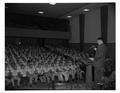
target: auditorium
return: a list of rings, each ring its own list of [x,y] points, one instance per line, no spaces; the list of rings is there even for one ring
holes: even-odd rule
[[[16,90],[116,90],[116,69],[115,64],[116,66],[115,51],[115,20],[116,14],[115,16],[116,2],[110,2],[108,3],[5,3],[5,63],[4,61],[5,67],[5,91]]]

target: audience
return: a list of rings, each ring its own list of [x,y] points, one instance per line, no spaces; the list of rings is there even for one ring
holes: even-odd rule
[[[85,79],[86,67],[84,63],[80,60],[80,56],[84,57],[87,56],[93,57],[95,53],[95,51],[91,52],[89,49],[90,53],[90,55],[87,51],[86,54],[84,52],[80,52],[80,51],[74,48],[65,47],[61,46],[45,45],[43,48],[43,46],[29,45],[25,45],[19,44],[21,45],[6,44],[5,51],[5,80],[6,85],[12,84],[13,87],[17,87],[27,85],[31,87],[34,84],[39,82],[44,83],[44,82],[49,84],[53,82],[64,82],[62,83],[71,82],[78,82],[75,80],[83,80]],[[109,82],[114,81],[116,81],[112,79],[115,77],[115,71],[110,69],[115,67],[110,67],[115,65],[111,64],[112,62],[106,59],[105,65],[105,69],[103,79],[101,82],[104,83],[104,84],[103,88],[105,89],[107,84],[107,88],[109,84]],[[17,84],[16,82],[17,80]]]
[[[51,81],[55,81],[55,78],[58,77],[58,81],[61,82],[66,82],[70,81],[70,75],[72,78],[72,80],[75,80],[75,76],[76,74],[78,79],[83,79],[83,75],[84,71],[78,67],[81,65],[78,59],[80,52],[72,48],[62,47],[63,46],[58,47],[47,45],[45,45],[45,47],[36,46],[30,45],[32,46],[18,45],[7,44],[6,47],[5,56],[6,69],[5,73],[7,83],[8,81],[12,83],[12,86],[15,86],[15,82],[17,79],[17,86],[20,86],[21,82],[26,83],[31,86],[33,85],[33,83],[37,83],[38,80],[40,80],[40,82],[45,82],[50,83]],[[28,83],[26,82],[29,81]],[[34,82],[33,81],[34,79]]]

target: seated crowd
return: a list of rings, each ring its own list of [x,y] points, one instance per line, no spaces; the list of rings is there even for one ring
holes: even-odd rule
[[[48,45],[46,45],[43,47],[31,45],[31,46],[7,44],[5,48],[5,75],[6,85],[12,84],[13,88],[15,86],[21,86],[21,84],[25,85],[26,84],[31,86],[34,84],[32,83],[37,83],[38,81],[42,82],[46,82],[49,83],[53,81],[56,81],[56,76],[58,81],[59,82],[68,82],[75,81],[77,77],[78,80],[83,79],[84,79],[84,70],[81,65],[83,65],[82,62],[79,61],[78,57],[80,54],[80,52],[73,48],[61,47],[55,47]],[[14,82],[17,81],[17,83]]]

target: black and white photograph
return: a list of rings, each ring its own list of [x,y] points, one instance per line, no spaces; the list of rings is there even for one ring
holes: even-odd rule
[[[5,37],[4,35],[5,41],[5,63],[4,61],[5,67],[4,73],[5,73],[4,79],[5,85],[5,91],[24,90],[40,90],[38,91],[45,90],[116,90],[116,41],[115,37],[116,31],[115,25],[116,17],[116,2],[98,3],[92,3],[88,2],[84,3],[63,3],[20,3],[12,2],[14,3],[4,2],[5,16]]]

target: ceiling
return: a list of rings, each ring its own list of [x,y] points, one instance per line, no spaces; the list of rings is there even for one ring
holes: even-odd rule
[[[5,3],[5,13],[8,14],[20,14],[29,15],[33,15],[45,17],[58,18],[66,19],[68,15],[72,16],[72,17],[81,14],[79,13],[83,13],[85,14],[90,12],[104,5],[107,5],[111,3],[56,3],[55,5],[51,5],[48,3]],[[87,12],[83,11],[85,9],[87,8],[91,11]],[[42,11],[44,12],[43,14],[39,14],[38,11]],[[113,4],[112,2],[111,4]]]
[[[55,5],[51,5],[48,3],[6,3],[5,5],[6,9],[5,7],[5,13],[8,14],[21,14],[30,15],[34,15],[46,17],[59,18],[71,12],[76,10],[77,9],[84,7],[89,4],[85,3],[56,3]],[[43,14],[38,14],[38,11],[42,11],[45,13]]]

